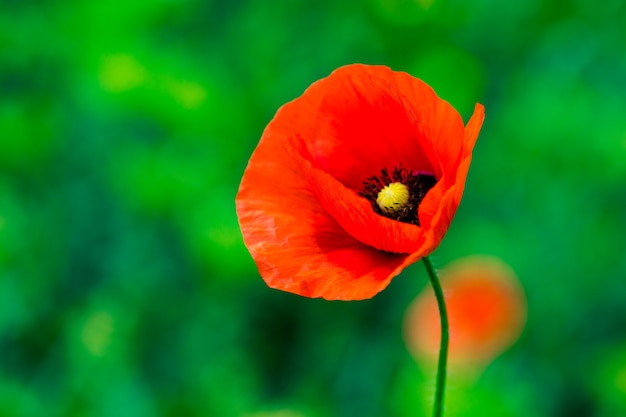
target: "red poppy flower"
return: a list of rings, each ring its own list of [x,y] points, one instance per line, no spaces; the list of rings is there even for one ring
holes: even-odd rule
[[[526,303],[523,291],[513,270],[500,259],[487,256],[471,256],[456,261],[441,271],[442,284],[448,313],[450,341],[449,350],[449,363],[453,366],[473,367],[486,364],[511,345],[519,336],[526,320]],[[419,358],[425,357],[435,361],[438,356],[440,336],[440,323],[437,302],[428,286],[415,300],[407,311],[405,322],[405,337],[412,352]]]
[[[473,116],[465,128],[459,113],[423,82],[403,72],[395,72],[386,67],[355,64],[339,68],[329,76],[312,84],[301,96],[280,108],[265,130],[244,174],[236,200],[238,216],[245,243],[266,283],[271,287],[310,297],[350,300],[370,298],[386,287],[392,278],[408,265],[431,253],[439,244],[448,228],[460,201],[474,145],[484,118],[484,107],[477,103]]]

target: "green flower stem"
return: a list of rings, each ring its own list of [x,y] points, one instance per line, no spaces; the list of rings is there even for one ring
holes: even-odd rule
[[[443,416],[443,407],[446,377],[447,358],[449,339],[449,327],[444,295],[437,275],[429,258],[424,256],[423,261],[426,268],[438,305],[440,315],[441,327],[441,337],[440,350],[437,371],[436,387],[433,410],[433,417],[439,417]]]

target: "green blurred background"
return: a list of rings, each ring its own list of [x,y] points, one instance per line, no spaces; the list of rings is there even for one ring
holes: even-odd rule
[[[463,202],[446,238],[433,259],[440,265],[469,254],[494,254],[515,268],[528,298],[528,324],[519,341],[468,384],[449,387],[449,416],[626,416],[626,63],[625,1],[457,0],[276,1],[254,0],[2,1],[0,12],[0,416],[403,417],[429,415],[434,377],[415,363],[402,337],[403,316],[412,299],[428,283],[421,264],[410,267],[376,298],[361,302],[311,300],[266,288],[242,242],[233,203],[241,175],[262,131],[278,107],[339,66],[355,62],[384,64],[425,79],[467,119],[476,101],[485,104],[487,117],[475,150]]]

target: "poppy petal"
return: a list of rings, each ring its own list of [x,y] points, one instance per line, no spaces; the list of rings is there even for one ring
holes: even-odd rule
[[[475,106],[474,112],[467,124],[465,130],[464,149],[465,153],[470,152],[473,150],[475,143],[477,139],[485,117],[484,110],[484,105],[477,103]]]
[[[451,178],[455,184],[454,191],[455,197],[449,201],[453,204],[450,206],[442,201],[444,194],[450,192],[450,189],[445,189],[443,184],[447,181],[440,181],[434,188],[430,190],[422,201],[419,207],[419,214],[420,223],[425,229],[429,228],[437,211],[445,208],[449,213],[444,216],[439,216],[439,221],[451,221],[460,202],[469,168],[473,148],[484,119],[484,107],[480,104],[476,104],[474,112],[469,121],[465,129],[462,153],[462,161],[456,163],[455,170],[446,175],[446,178]],[[443,231],[443,235],[447,231],[438,226],[439,231]]]
[[[298,98],[280,108],[265,130],[244,174],[236,200],[239,220],[245,243],[267,284],[271,287],[310,297],[351,300],[369,298],[386,287],[392,278],[405,267],[432,252],[440,243],[455,213],[461,198],[474,144],[484,117],[484,108],[478,104],[466,128],[456,111],[427,85],[405,73],[392,71],[388,68],[355,64],[340,68],[327,77],[313,84]],[[376,213],[367,199],[360,196],[365,180],[380,173],[382,169],[392,170],[400,167],[416,172],[433,174],[437,180],[418,207],[419,226],[390,219]]]
[[[268,132],[284,137],[300,137],[305,141],[313,163],[320,169],[330,174],[349,188],[359,192],[364,180],[379,173],[382,168],[392,169],[400,165],[412,170],[431,173],[440,178],[448,165],[452,166],[460,156],[463,134],[463,124],[457,112],[446,102],[440,99],[429,86],[405,73],[395,72],[386,67],[378,66],[350,65],[336,70],[329,76],[311,85],[302,96],[283,106],[268,127]],[[447,145],[437,147],[438,142]]]
[[[307,159],[301,157],[300,161],[303,175],[308,181],[310,188],[320,204],[337,222],[350,235],[367,245],[383,251],[395,253],[410,253],[418,251],[426,238],[423,232],[417,225],[399,222],[375,213],[372,209],[369,201],[361,197],[330,175],[323,171],[314,167]]]
[[[462,155],[464,147],[464,129],[463,122],[458,112],[446,101],[438,97],[432,88],[425,83],[404,72],[393,72],[397,87],[403,94],[408,107],[412,109],[416,123],[419,124],[423,136],[421,141],[422,149],[428,153],[428,158],[434,166],[441,164],[441,171],[434,171],[437,180],[444,178],[446,184],[450,184],[450,174],[454,172]]]
[[[271,135],[264,137],[251,159],[244,175],[236,201],[239,220],[245,243],[251,253],[264,280],[271,287],[309,297],[350,300],[369,298],[385,288],[393,277],[399,273],[406,256],[379,251],[360,242],[346,233],[320,204],[310,190],[306,179],[300,171],[300,163],[294,158],[294,154],[283,149],[284,144]]]

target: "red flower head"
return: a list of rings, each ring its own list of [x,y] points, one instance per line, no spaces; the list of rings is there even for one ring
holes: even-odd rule
[[[487,256],[470,256],[456,261],[442,270],[441,274],[450,325],[449,363],[454,366],[479,368],[488,363],[516,341],[522,332],[526,319],[526,300],[522,289],[513,270],[498,258]],[[405,337],[412,352],[419,358],[436,359],[439,351],[440,329],[438,306],[430,288],[426,288],[415,300],[407,312],[405,322]]]
[[[448,228],[460,201],[474,145],[484,118],[484,107],[478,103],[467,127],[451,105],[438,97],[427,84],[405,73],[393,71],[386,67],[355,64],[339,68],[326,78],[315,82],[298,98],[284,105],[266,128],[244,174],[236,200],[239,220],[245,243],[252,255],[264,280],[271,287],[310,297],[350,300],[370,298],[380,291],[408,265],[431,253],[439,244]]]

